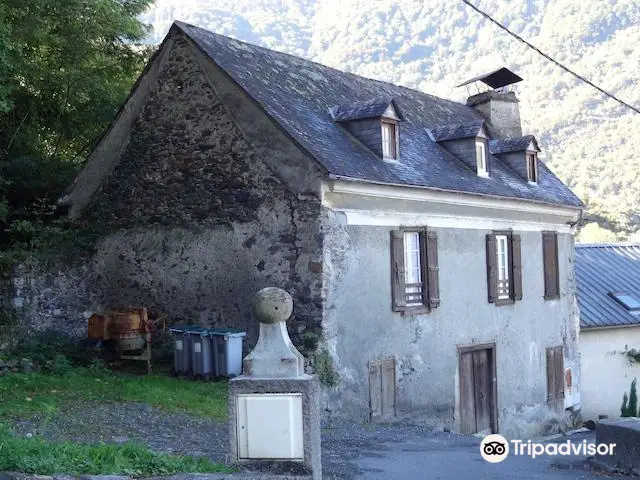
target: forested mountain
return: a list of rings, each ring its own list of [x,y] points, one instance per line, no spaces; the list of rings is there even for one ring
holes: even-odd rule
[[[228,36],[311,59],[340,69],[410,87],[443,97],[464,101],[467,95],[465,89],[454,88],[461,81],[502,66],[510,67],[525,79],[517,87],[524,130],[537,136],[543,150],[541,158],[590,205],[588,219],[597,220],[603,228],[614,230],[615,235],[590,226],[582,233],[586,240],[625,240],[640,227],[640,115],[619,105],[550,63],[484,19],[461,1],[439,0],[395,0],[386,2],[366,0],[218,0],[157,0],[154,7],[140,18],[154,26],[149,43],[159,42],[175,18]],[[635,0],[475,0],[474,4],[541,49],[629,103],[640,107],[640,2]]]

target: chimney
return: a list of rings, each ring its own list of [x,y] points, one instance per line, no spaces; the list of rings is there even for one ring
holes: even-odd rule
[[[509,90],[508,86],[519,82],[523,79],[505,67],[493,72],[472,79],[459,85],[469,88],[470,84],[475,83],[479,93],[470,96],[467,100],[467,105],[473,108],[486,120],[490,137],[495,138],[507,138],[522,137],[522,131],[518,102],[514,92]],[[480,83],[491,87],[480,92]]]

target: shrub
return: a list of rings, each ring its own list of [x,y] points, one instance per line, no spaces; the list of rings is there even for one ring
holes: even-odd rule
[[[10,353],[10,357],[19,359],[26,358],[32,361],[37,369],[47,372],[58,374],[66,374],[71,367],[82,366],[89,366],[95,358],[95,352],[83,343],[73,342],[67,337],[55,331],[44,331],[27,338],[14,348]]]
[[[638,400],[636,388],[636,381],[635,377],[631,384],[629,397],[625,391],[623,397],[623,402],[621,408],[621,417],[638,417]]]

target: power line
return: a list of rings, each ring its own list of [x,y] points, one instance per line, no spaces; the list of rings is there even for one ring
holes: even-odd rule
[[[640,114],[640,108],[634,106],[620,99],[584,77],[570,69],[539,49],[523,38],[518,35],[483,11],[478,8],[468,0],[463,0],[461,1],[470,7],[503,30],[548,60],[585,83],[596,89],[603,94],[635,112]]]

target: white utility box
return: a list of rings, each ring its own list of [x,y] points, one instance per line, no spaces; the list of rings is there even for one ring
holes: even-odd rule
[[[302,393],[284,393],[282,394],[237,394],[237,450],[239,459],[287,459],[304,460],[303,435]]]

